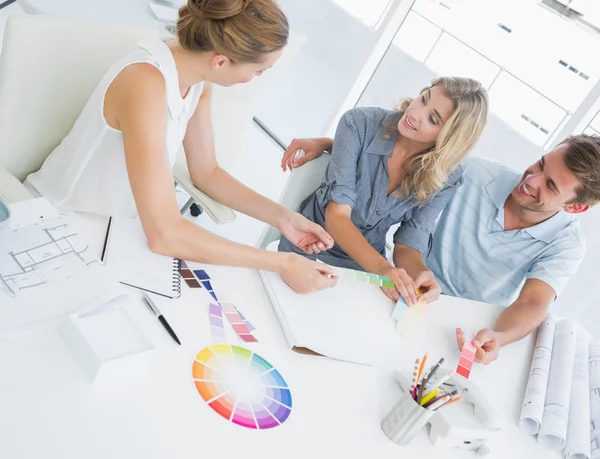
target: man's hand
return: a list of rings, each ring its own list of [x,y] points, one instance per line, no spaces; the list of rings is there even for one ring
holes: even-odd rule
[[[293,253],[288,253],[284,263],[276,270],[285,282],[297,293],[304,294],[331,288],[335,286],[338,280],[329,266],[325,264],[307,259],[300,255]]]
[[[499,336],[499,332],[487,328],[479,331],[471,343],[476,347],[476,352],[475,361],[487,365],[498,358],[499,352],[501,346]],[[463,331],[459,327],[456,330],[456,336],[459,349],[462,351],[465,341],[465,336]]]
[[[435,279],[433,274],[430,270],[426,270],[419,273],[413,282],[417,290],[417,302],[422,303],[430,303],[439,299],[441,292],[441,288]],[[400,295],[399,288],[390,289],[392,288],[381,287],[386,295],[396,303]],[[419,296],[419,288],[426,293]],[[400,267],[395,269],[401,269]]]
[[[333,247],[334,241],[332,237],[320,226],[296,212],[287,212],[280,220],[277,227],[287,239],[306,253],[311,254],[317,254]]]
[[[319,157],[323,154],[325,150],[321,143],[320,143],[314,139],[293,139],[289,146],[285,151],[281,161],[281,167],[284,172],[289,169],[290,171],[303,165],[306,163]],[[300,155],[302,151],[305,155]]]

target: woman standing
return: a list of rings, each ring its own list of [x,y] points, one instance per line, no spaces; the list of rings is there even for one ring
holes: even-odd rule
[[[228,86],[249,81],[271,67],[280,56],[288,40],[288,21],[274,0],[190,0],[179,11],[176,39],[167,42],[151,39],[140,42],[138,48],[115,64],[99,84],[68,135],[50,155],[40,170],[28,177],[28,183],[62,210],[86,211],[107,215],[139,216],[151,251],[186,260],[277,271],[296,292],[308,292],[333,286],[336,281],[328,267],[294,254],[270,253],[232,242],[211,233],[182,218],[176,201],[171,168],[183,141],[188,166],[193,183],[209,196],[227,206],[277,227],[303,252],[309,253],[330,248],[334,241],[321,227],[256,193],[236,180],[216,163],[210,109],[213,84]]]

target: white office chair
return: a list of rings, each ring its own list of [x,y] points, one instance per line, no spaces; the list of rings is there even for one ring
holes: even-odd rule
[[[326,168],[331,158],[331,154],[325,153],[320,157],[305,164],[301,167],[292,171],[285,185],[278,202],[289,209],[296,211],[298,210],[302,201],[318,188],[324,178]],[[265,229],[259,238],[256,245],[258,248],[265,249],[274,241],[278,241],[281,237],[281,232],[276,228],[269,225],[265,225]],[[391,259],[393,252],[393,242],[387,241],[386,246],[387,258]]]
[[[267,88],[281,72],[292,60],[300,49],[305,40],[302,36],[291,34],[288,44],[281,58],[276,62],[274,66],[259,77],[255,77],[251,82],[228,87],[214,86],[213,93],[212,115],[216,154],[219,165],[224,168],[229,168],[234,164],[243,149],[243,141],[253,122],[254,114]],[[181,212],[194,202],[198,203],[216,223],[228,223],[235,220],[235,214],[231,209],[215,201],[195,187],[191,179],[183,151],[181,151],[174,166],[173,171],[176,183],[187,192],[190,198]]]
[[[158,31],[130,28],[104,23],[31,15],[11,17],[6,23],[3,50],[0,56],[0,196],[5,196],[9,203],[32,196],[20,183],[30,173],[39,169],[46,158],[67,134],[93,91],[110,66],[126,53],[135,48],[137,41],[144,37],[158,35]]]

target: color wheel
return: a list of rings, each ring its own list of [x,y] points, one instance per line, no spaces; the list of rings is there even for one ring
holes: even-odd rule
[[[255,353],[242,347],[226,344],[215,344],[201,350],[196,356],[192,364],[192,377],[196,388],[202,397],[213,410],[226,419],[243,427],[255,429],[267,429],[279,426],[290,416],[292,405],[291,392],[282,376],[271,364]]]

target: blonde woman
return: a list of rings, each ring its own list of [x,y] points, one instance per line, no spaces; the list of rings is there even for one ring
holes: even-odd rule
[[[399,293],[409,305],[416,303],[417,287],[426,291],[422,299],[430,302],[438,298],[441,290],[432,273],[425,264],[423,256],[428,248],[437,217],[462,181],[461,162],[479,139],[487,120],[488,101],[486,91],[479,82],[468,78],[442,77],[436,79],[414,99],[406,99],[393,111],[377,108],[355,108],[345,113],[339,123],[334,139],[295,140],[285,152],[282,161],[282,169],[297,167],[327,151],[331,151],[331,158],[323,184],[301,204],[300,213],[324,227],[335,239],[334,247],[318,255],[319,259],[331,265],[363,270],[391,277],[398,291],[387,289],[385,294],[396,300]],[[386,258],[385,248],[386,237],[391,225],[402,223],[394,235],[395,246],[392,265]],[[298,251],[284,236],[279,245],[279,251]],[[296,153],[304,149],[305,156],[297,160]]]
[[[51,154],[40,170],[28,177],[28,183],[63,211],[84,211],[108,215],[139,216],[151,251],[192,261],[277,271],[296,292],[308,292],[333,286],[336,281],[328,267],[294,254],[271,253],[229,241],[199,227],[180,216],[173,186],[172,166],[183,140],[188,167],[194,184],[214,199],[234,209],[277,227],[302,251],[312,252],[331,247],[334,241],[321,227],[258,194],[237,181],[216,163],[211,118],[212,84],[228,86],[249,81],[270,68],[280,56],[288,40],[288,21],[274,0],[189,0],[180,10],[176,30],[177,39],[165,42],[158,39],[143,40],[136,49],[114,64],[97,87],[69,134]]]

